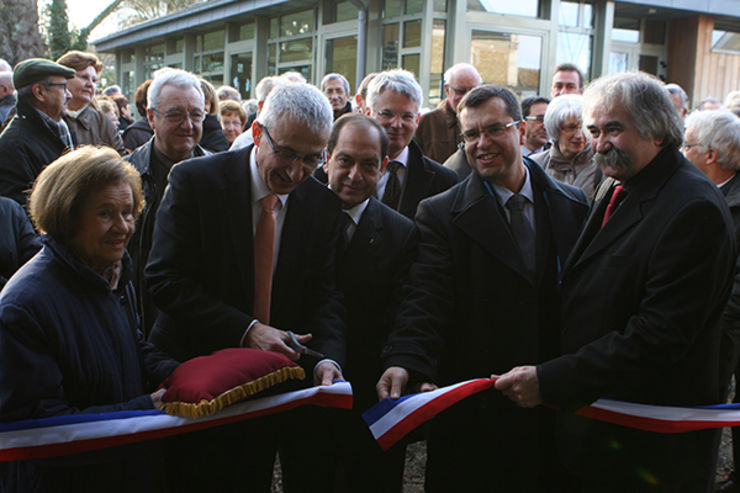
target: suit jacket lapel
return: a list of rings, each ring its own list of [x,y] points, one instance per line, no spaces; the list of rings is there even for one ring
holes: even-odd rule
[[[458,227],[479,244],[489,253],[520,274],[523,278],[528,279],[522,258],[514,239],[510,231],[508,223],[501,210],[495,197],[490,196],[484,187],[482,180],[477,174],[473,173],[466,179],[463,192],[452,206],[453,224]]]
[[[236,252],[235,259],[238,274],[237,278],[245,281],[245,292],[253,292],[254,278],[253,252],[252,199],[249,166],[250,147],[236,155],[232,164],[235,168],[235,172],[228,177],[228,186],[222,196],[225,203],[223,210],[229,211],[227,221],[230,225],[229,229],[234,250]]]
[[[607,194],[594,209],[591,214],[584,230],[577,241],[572,254],[567,263],[566,270],[574,268],[613,244],[637,223],[641,220],[646,203],[654,199],[659,190],[678,167],[679,159],[667,159],[667,153],[677,153],[678,151],[667,149],[663,149],[649,164],[627,183],[628,192],[622,202],[602,229],[601,224],[605,211],[612,194]]]
[[[412,141],[409,145],[409,156],[407,164],[405,181],[399,203],[398,211],[402,214],[412,218],[411,213],[422,197],[426,197],[429,184],[434,178],[434,172],[426,169],[424,165],[423,155],[417,145]]]
[[[358,265],[353,261],[356,259],[361,259],[363,264],[374,261],[375,252],[381,251],[382,243],[382,222],[380,218],[380,203],[375,199],[372,196],[368,205],[362,215],[343,258],[341,261],[344,265],[344,270],[352,268],[352,265]]]

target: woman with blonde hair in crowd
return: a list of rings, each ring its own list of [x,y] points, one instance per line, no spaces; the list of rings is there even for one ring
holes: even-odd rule
[[[95,145],[105,145],[113,148],[121,154],[125,153],[124,145],[117,128],[113,126],[112,122],[100,112],[94,100],[96,93],[96,85],[103,67],[102,63],[94,54],[77,51],[68,51],[55,62],[70,68],[76,71],[75,77],[69,79],[67,86],[72,96],[67,105],[67,110],[64,118],[70,130],[76,136],[76,145],[90,144]]]

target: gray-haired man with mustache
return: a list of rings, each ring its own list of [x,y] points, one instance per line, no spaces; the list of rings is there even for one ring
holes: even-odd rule
[[[576,416],[572,410],[602,397],[654,405],[685,406],[717,403],[721,399],[718,387],[719,320],[729,292],[735,244],[731,217],[719,189],[677,151],[682,142],[682,123],[662,83],[644,74],[626,73],[605,77],[592,83],[585,93],[585,120],[592,137],[596,165],[618,182],[594,208],[564,268],[561,288],[563,300],[561,343],[562,356],[538,365],[515,367],[497,380],[496,387],[524,408],[543,403],[561,406],[560,427],[564,463],[580,482],[580,491],[619,492],[630,491],[711,492],[717,443],[714,431],[673,434],[651,433]]]

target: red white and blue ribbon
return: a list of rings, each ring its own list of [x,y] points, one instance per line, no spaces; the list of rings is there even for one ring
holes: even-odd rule
[[[660,406],[632,403],[606,399],[599,399],[590,405],[579,409],[576,413],[583,416],[637,429],[661,433],[679,433],[706,429],[740,425],[740,406],[735,404],[698,407],[682,407]],[[385,399],[364,413],[363,417],[374,437],[383,450],[387,450],[414,429],[454,404],[467,397],[492,388],[496,379],[474,379],[431,391],[405,396],[397,400]]]
[[[353,400],[351,385],[347,382],[338,382],[330,386],[319,386],[267,397],[244,401],[228,407],[210,416],[196,419],[171,416],[157,410],[128,411],[94,414],[82,414],[62,416],[0,424],[0,462],[16,460],[33,459],[66,455],[112,447],[194,431],[284,411],[308,404],[340,408],[351,409]]]

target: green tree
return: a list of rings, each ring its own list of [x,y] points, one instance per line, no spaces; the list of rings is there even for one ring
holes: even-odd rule
[[[0,11],[2,15],[0,19],[0,56],[13,65],[22,60],[32,57],[43,57],[46,53],[46,45],[39,30],[38,21],[37,4],[36,0],[0,0]]]
[[[54,0],[45,8],[45,12],[48,22],[47,32],[50,55],[51,59],[55,60],[71,49],[72,43],[72,36],[69,29],[68,17],[66,0]]]

